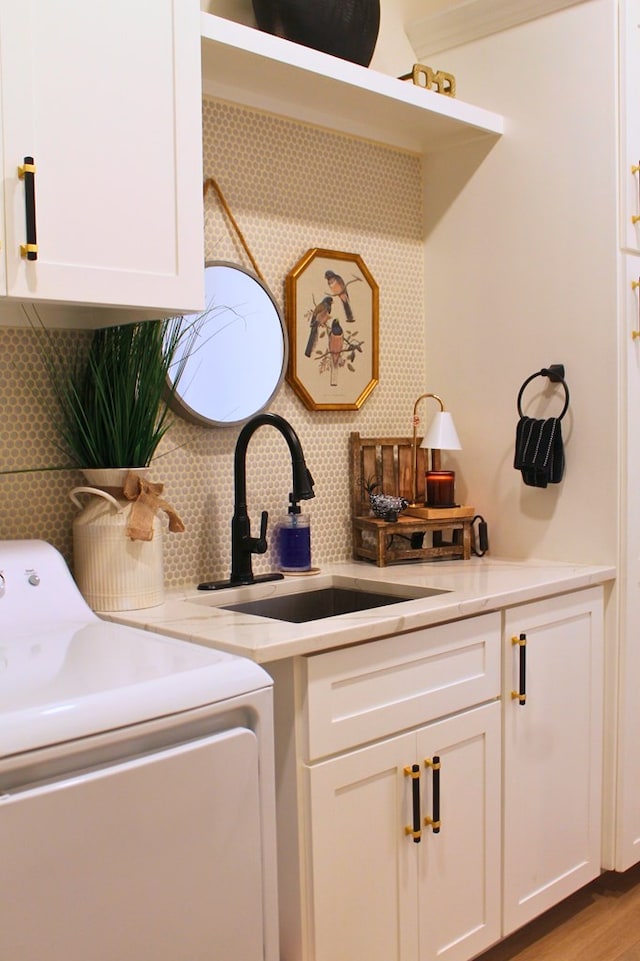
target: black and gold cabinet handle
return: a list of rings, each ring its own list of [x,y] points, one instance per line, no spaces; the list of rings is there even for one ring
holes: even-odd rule
[[[440,805],[440,776],[441,764],[439,756],[434,754],[433,758],[425,758],[424,767],[432,770],[432,815],[424,816],[424,822],[421,822],[420,803],[420,768],[418,764],[404,766],[404,775],[412,778],[412,805],[413,813],[411,826],[405,826],[405,835],[412,835],[414,843],[420,843],[422,834],[422,823],[426,826],[430,826],[434,834],[438,834],[441,828]]]
[[[519,636],[512,636],[512,645],[519,647],[519,690],[510,692],[512,700],[518,700],[520,706],[526,705],[526,651],[527,639],[525,633],[520,633]]]
[[[431,758],[428,758],[424,760],[425,767],[432,769],[433,794],[432,807],[432,817],[426,816],[424,820],[425,825],[431,826],[433,834],[440,833],[441,824],[440,805],[440,784],[441,762],[439,756],[435,755]]]
[[[36,229],[35,184],[35,175],[36,169],[34,158],[25,155],[23,165],[18,167],[18,178],[24,181],[25,193],[26,243],[20,245],[20,252],[22,257],[30,261],[37,261],[38,251]]]
[[[632,339],[636,340],[640,338],[640,294],[636,294],[637,306],[637,324],[636,328],[632,330]],[[637,280],[631,280],[631,289],[634,293],[640,290],[640,278]]]
[[[420,766],[416,764],[404,766],[404,775],[412,778],[412,826],[405,826],[405,835],[411,835],[413,839],[414,843],[420,843],[421,839],[420,802]]]
[[[638,164],[633,164],[631,167],[631,172],[632,176],[637,177],[640,172],[640,163]],[[640,222],[640,214],[631,214],[631,222],[634,226]]]

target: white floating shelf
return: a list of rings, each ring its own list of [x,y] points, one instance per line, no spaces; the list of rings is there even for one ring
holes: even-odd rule
[[[444,95],[322,53],[202,11],[201,19],[203,91],[205,95],[268,112],[335,131],[423,154],[445,147],[490,136],[495,139],[503,133],[504,121],[502,116]]]

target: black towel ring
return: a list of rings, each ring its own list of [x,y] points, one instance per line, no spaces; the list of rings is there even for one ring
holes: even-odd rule
[[[562,420],[568,409],[570,397],[568,387],[564,379],[564,365],[552,365],[548,368],[544,368],[531,375],[525,380],[520,389],[517,400],[517,407],[519,416],[523,417],[521,405],[521,401],[524,391],[531,381],[540,376],[547,377],[553,382],[561,384],[565,392],[565,401],[564,406],[557,420]]]

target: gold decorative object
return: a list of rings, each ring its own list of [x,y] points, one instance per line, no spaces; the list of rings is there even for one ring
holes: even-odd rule
[[[412,71],[399,77],[400,80],[412,80],[413,84],[452,97],[456,97],[456,81],[454,76],[447,72],[439,70],[434,70],[429,66],[417,63],[413,67]]]

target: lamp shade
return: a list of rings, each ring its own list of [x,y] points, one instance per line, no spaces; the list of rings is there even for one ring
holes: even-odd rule
[[[421,448],[441,450],[460,450],[462,447],[453,420],[451,413],[443,410],[436,413],[433,418],[429,427],[420,445]]]

